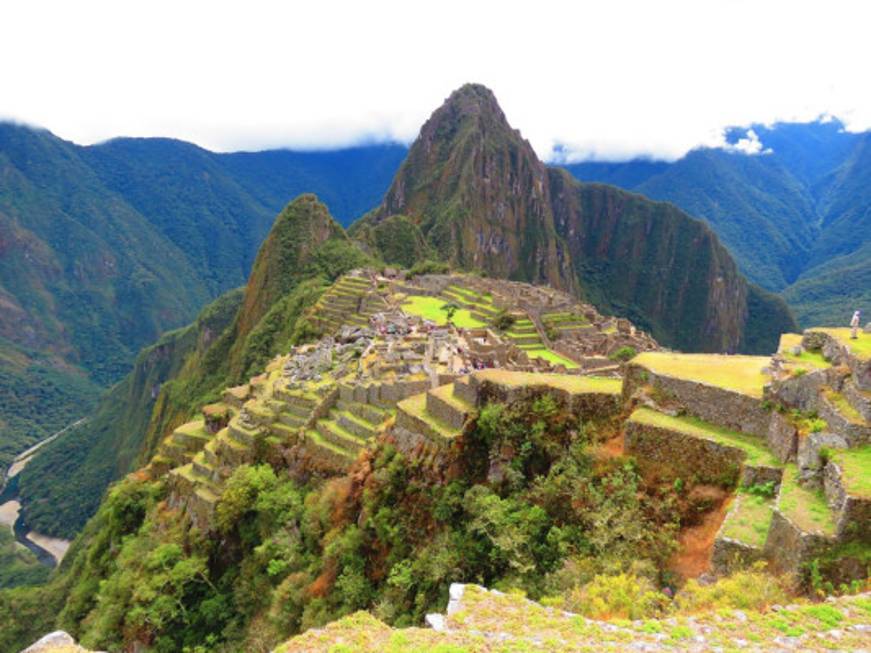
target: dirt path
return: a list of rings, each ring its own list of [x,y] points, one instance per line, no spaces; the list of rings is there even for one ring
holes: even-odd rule
[[[718,505],[703,516],[699,524],[682,529],[679,535],[679,550],[672,558],[669,564],[669,568],[685,580],[698,577],[711,569],[711,558],[714,541],[727,512],[731,497],[721,501]]]

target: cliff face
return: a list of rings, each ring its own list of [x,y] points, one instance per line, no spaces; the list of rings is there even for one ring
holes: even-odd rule
[[[563,170],[551,169],[540,162],[528,142],[511,128],[491,91],[479,85],[466,85],[452,94],[423,127],[381,205],[362,220],[351,233],[364,233],[394,214],[403,214],[414,222],[440,257],[463,269],[479,270],[489,275],[546,284],[578,294],[605,311],[625,316],[653,333],[664,345],[688,350],[773,352],[779,333],[796,327],[783,301],[765,293],[752,291],[729,253],[707,226],[670,205],[602,185],[580,183]],[[754,312],[774,319],[760,319]]]

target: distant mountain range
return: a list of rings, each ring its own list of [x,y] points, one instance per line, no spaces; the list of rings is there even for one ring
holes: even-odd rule
[[[848,133],[839,121],[794,124],[789,123],[729,130],[727,140],[734,144],[752,130],[761,145],[759,154],[751,155],[727,149],[696,149],[673,163],[639,160],[617,163],[588,162],[564,166],[577,178],[617,185],[655,199],[666,200],[707,221],[731,251],[750,280],[769,290],[782,293],[802,325],[845,323],[856,307],[871,313],[871,133]]]

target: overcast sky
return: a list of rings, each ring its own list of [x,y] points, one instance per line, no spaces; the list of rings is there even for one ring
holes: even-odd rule
[[[510,122],[548,159],[557,144],[564,144],[575,158],[624,159],[638,154],[671,159],[698,145],[720,143],[724,126],[781,120],[810,120],[822,114],[836,114],[853,130],[871,129],[871,86],[869,82],[871,1],[688,1],[514,2],[482,0],[306,2],[87,1],[8,0],[0,4],[0,117],[46,127],[60,136],[84,145],[117,136],[173,136],[216,150],[331,147],[375,140],[412,140],[423,122],[453,89],[467,81],[482,82],[494,90]]]

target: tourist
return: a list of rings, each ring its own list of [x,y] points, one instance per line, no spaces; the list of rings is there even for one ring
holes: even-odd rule
[[[856,310],[853,315],[852,319],[850,323],[851,329],[851,339],[858,339],[858,328],[859,330],[861,312],[860,310]]]

